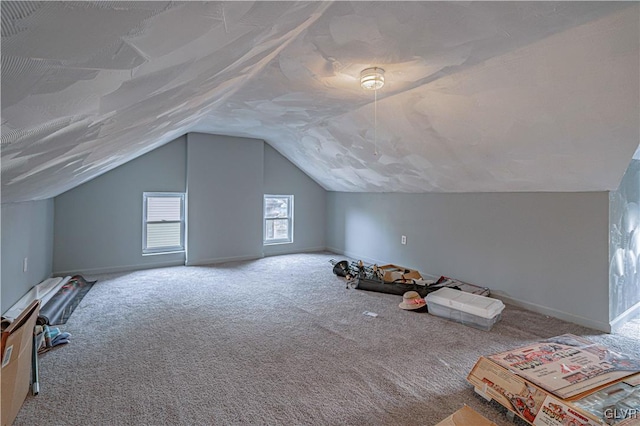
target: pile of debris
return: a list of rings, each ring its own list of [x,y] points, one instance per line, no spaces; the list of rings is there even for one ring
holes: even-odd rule
[[[375,264],[365,264],[362,260],[350,262],[343,260],[338,262],[332,259],[330,263],[334,266],[333,272],[337,275],[346,278],[346,288],[366,290],[400,295],[404,298],[398,307],[404,310],[417,312],[426,311],[434,315],[465,324],[488,332],[500,318],[505,306],[501,300],[489,298],[490,289],[443,276],[436,280],[424,279],[419,271],[392,264],[379,266]],[[363,314],[376,317],[378,315],[367,311]]]
[[[69,343],[71,335],[69,332],[63,332],[57,327],[51,327],[47,325],[36,325],[35,329],[37,349],[38,354],[46,352],[57,346],[63,345]]]
[[[337,261],[331,258],[330,263],[334,266],[333,271],[336,275],[346,278],[346,287],[350,288],[387,293],[391,294],[402,295],[408,291],[416,291],[421,297],[445,287],[457,289],[469,293],[485,296],[490,296],[489,289],[441,275],[438,279],[424,279],[418,270],[391,264],[379,266],[375,264],[367,264],[360,260],[350,262],[346,260]]]

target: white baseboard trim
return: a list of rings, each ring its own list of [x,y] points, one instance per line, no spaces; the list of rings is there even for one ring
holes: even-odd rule
[[[609,323],[593,320],[559,310],[528,302],[523,301],[492,291],[490,296],[501,300],[505,303],[509,304],[542,314],[561,319],[573,323],[608,333],[612,331]]]
[[[616,332],[629,320],[640,316],[640,301],[633,306],[611,321],[610,322],[611,331],[612,333]]]
[[[356,253],[343,250],[332,247],[326,247],[326,250],[333,253],[343,255],[352,259],[362,260],[364,262],[374,264],[383,265],[391,262],[385,262],[378,259],[375,259],[362,256]]]
[[[187,261],[186,266],[201,266],[217,264],[223,263],[230,262],[259,259],[265,256],[261,254],[259,255],[237,256],[218,258],[205,259],[191,262]]]
[[[53,276],[83,275],[126,272],[138,270],[178,266],[184,266],[184,260],[180,260],[178,261],[171,261],[146,264],[123,265],[119,266],[100,268],[95,268],[65,271],[56,271],[51,275]]]

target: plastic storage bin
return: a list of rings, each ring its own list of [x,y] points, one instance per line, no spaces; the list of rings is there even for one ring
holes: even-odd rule
[[[489,331],[500,318],[503,310],[505,306],[501,300],[464,292],[450,288],[443,288],[427,295],[426,300],[429,313],[441,317],[480,329]]]

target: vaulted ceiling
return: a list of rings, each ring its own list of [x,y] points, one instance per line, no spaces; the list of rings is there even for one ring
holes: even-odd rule
[[[2,134],[1,139],[2,203],[53,197],[191,131],[262,138],[328,190],[387,192],[597,191],[616,189],[640,141],[640,7],[633,2],[26,2],[2,1]],[[374,116],[374,94],[359,87],[360,71],[372,65],[385,68],[386,85],[378,92],[377,112]]]

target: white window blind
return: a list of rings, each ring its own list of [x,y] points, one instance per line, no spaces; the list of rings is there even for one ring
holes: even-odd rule
[[[143,253],[154,253],[180,251],[184,249],[184,194],[180,193],[144,193]]]
[[[177,247],[181,246],[181,228],[180,223],[147,223],[147,239],[146,243],[148,249],[152,249],[164,247]]]
[[[174,197],[170,196],[162,197],[152,196],[147,198],[147,221],[181,221],[182,205],[182,201],[181,197]]]

